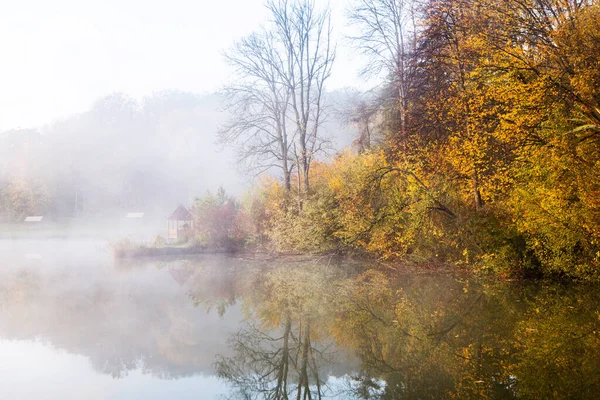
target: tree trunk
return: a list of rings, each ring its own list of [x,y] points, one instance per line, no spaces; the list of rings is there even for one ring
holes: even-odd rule
[[[308,323],[304,332],[303,339],[304,343],[302,343],[302,361],[299,372],[299,379],[297,395],[297,400],[300,400],[302,392],[302,389],[304,389],[304,395],[303,399],[311,398],[309,381],[308,376],[308,360],[310,341],[310,326]]]
[[[483,204],[479,188],[478,179],[476,174],[474,174],[472,178],[472,183],[473,193],[475,208],[479,210],[480,209],[482,208]]]
[[[284,161],[283,164],[283,173],[284,185],[287,192],[289,192],[291,189],[291,175],[286,161]]]
[[[284,339],[282,351],[282,356],[281,361],[279,367],[277,378],[277,384],[275,394],[275,398],[280,399],[287,399],[287,383],[289,364],[289,338],[291,330],[291,319],[288,317],[286,321],[284,333],[283,337]]]
[[[309,192],[309,163],[305,160],[303,160],[303,172],[302,170],[303,177],[302,175],[303,183],[303,191],[306,196]]]

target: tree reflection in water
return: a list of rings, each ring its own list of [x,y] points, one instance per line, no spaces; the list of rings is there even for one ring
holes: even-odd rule
[[[600,391],[600,293],[596,287],[532,282],[491,282],[471,277],[443,275],[389,275],[376,271],[350,272],[348,265],[275,262],[263,263],[208,256],[159,264],[145,263],[125,269],[33,266],[0,269],[0,339],[49,343],[52,347],[85,356],[97,372],[122,379],[135,369],[155,378],[170,379],[215,373],[214,362],[221,377],[232,385],[232,398],[332,398],[433,399],[444,398],[595,399]]]
[[[243,398],[259,398],[278,399],[299,398],[320,399],[327,392],[326,383],[318,370],[327,356],[325,352],[314,345],[311,341],[310,334],[311,330],[309,325],[304,327],[295,326],[289,318],[285,320],[283,329],[272,332],[282,334],[277,337],[272,336],[253,324],[249,323],[238,332],[230,341],[235,353],[234,357],[226,358],[222,357],[217,363],[217,368],[219,376],[229,381]]]
[[[324,397],[402,399],[474,398],[594,398],[600,391],[600,343],[598,306],[600,297],[595,289],[586,287],[479,281],[449,276],[405,276],[394,278],[375,271],[368,271],[356,277],[348,277],[330,267],[284,267],[257,272],[253,285],[244,298],[250,320],[230,341],[235,356],[220,358],[217,364],[219,374],[237,390],[233,397],[279,399],[315,399]],[[324,370],[336,352],[332,349],[358,358],[356,372],[345,377],[345,391],[339,385],[331,388],[329,373]],[[329,339],[334,345],[323,353],[319,344]]]
[[[333,269],[318,269],[312,266],[298,268],[287,266],[259,273],[248,289],[249,294],[245,299],[250,320],[229,340],[235,355],[231,357],[221,357],[216,364],[219,376],[231,383],[235,390],[234,397],[249,398],[284,399],[320,399],[332,393],[326,382],[327,374],[323,374],[323,370],[333,362],[333,355],[330,351],[329,337],[321,329],[324,325],[323,318],[328,318],[333,310],[327,310],[328,298],[332,293],[325,290],[330,288]]]

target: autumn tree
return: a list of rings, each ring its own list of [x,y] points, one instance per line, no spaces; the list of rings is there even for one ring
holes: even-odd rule
[[[359,30],[355,42],[368,57],[367,72],[380,80],[384,101],[373,103],[366,97],[360,98],[346,111],[345,120],[358,128],[358,154],[340,153],[332,162],[313,164],[312,191],[303,204],[303,213],[265,212],[268,235],[277,248],[300,251],[322,250],[334,246],[363,250],[383,257],[442,262],[459,262],[499,273],[541,274],[582,279],[598,279],[600,262],[600,169],[600,110],[599,35],[600,7],[595,1],[567,0],[426,0],[417,4],[396,0],[357,0],[349,16]],[[386,135],[378,148],[371,149],[373,129]],[[267,198],[278,198],[276,190],[266,190]]]
[[[0,189],[0,213],[8,215],[14,219],[21,220],[26,216],[35,215],[42,215],[48,210],[51,200],[51,192],[45,182],[42,182],[38,179],[33,179],[13,178],[7,185]]]
[[[209,190],[202,198],[196,198],[191,211],[194,223],[196,238],[202,244],[212,248],[228,250],[237,250],[243,247],[247,238],[249,233],[245,221],[245,217],[240,209],[240,205],[236,199],[226,194],[221,186],[214,196]]]

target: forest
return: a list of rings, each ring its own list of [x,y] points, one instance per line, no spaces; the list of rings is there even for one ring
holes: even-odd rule
[[[368,89],[327,90],[332,75],[348,66],[336,64],[338,45],[331,9],[325,3],[305,0],[267,0],[267,21],[223,51],[223,59],[234,72],[219,93],[201,96],[181,91],[163,91],[139,100],[117,93],[98,100],[88,111],[47,125],[42,129],[16,129],[0,134],[0,221],[9,225],[30,215],[45,215],[49,218],[103,218],[141,210],[161,223],[177,203],[191,204],[195,223],[192,241],[217,249],[319,254],[339,253],[429,269],[448,265],[504,277],[542,277],[597,281],[600,277],[600,36],[600,4],[594,0],[354,0],[345,11],[346,39],[356,53]],[[245,190],[228,158],[237,161],[239,171],[254,179],[251,188]],[[332,143],[332,132],[345,131],[347,138]],[[228,189],[214,192],[219,182]],[[210,187],[213,192],[194,199]]]
[[[271,22],[235,44],[225,57],[238,73],[223,92],[232,117],[219,131],[219,141],[236,149],[240,163],[260,176],[256,184],[239,201],[221,191],[197,199],[192,210],[204,241],[222,248],[260,248],[286,253],[340,253],[362,255],[429,268],[447,264],[506,277],[549,277],[561,279],[596,280],[600,277],[600,36],[600,5],[594,0],[426,0],[421,2],[397,0],[357,0],[347,14],[354,33],[349,39],[365,58],[364,75],[378,82],[373,89],[349,96],[344,109],[336,113],[323,107],[336,49],[331,40],[330,11],[309,1],[268,1]],[[358,133],[353,146],[328,159],[318,156],[327,146],[319,128],[328,115],[336,114]]]

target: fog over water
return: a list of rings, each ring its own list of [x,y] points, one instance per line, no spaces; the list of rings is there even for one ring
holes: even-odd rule
[[[276,391],[278,370],[289,391],[295,393],[299,378],[295,368],[309,372],[309,390],[326,398],[401,398],[405,395],[421,398],[443,398],[448,394],[485,391],[490,398],[545,398],[553,393],[565,398],[581,393],[588,399],[600,388],[596,336],[598,295],[591,287],[492,282],[452,275],[403,275],[391,283],[378,271],[357,272],[373,266],[332,259],[302,259],[258,260],[216,255],[115,261],[101,239],[32,239],[0,242],[3,258],[0,270],[0,399],[41,399],[220,398],[266,397]],[[302,367],[303,348],[311,361]]]
[[[215,363],[219,357],[233,356],[229,340],[245,324],[254,323],[249,310],[240,299],[250,295],[247,287],[252,271],[252,263],[225,257],[201,256],[185,260],[168,259],[115,262],[104,241],[94,240],[23,240],[12,243],[5,241],[0,242],[0,252],[4,255],[0,275],[0,348],[3,355],[0,366],[3,377],[0,387],[0,398],[173,398],[212,398],[218,394],[228,393],[231,389],[216,377]],[[350,368],[345,361],[327,368],[337,376],[343,376]]]

